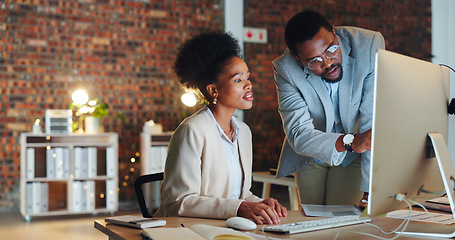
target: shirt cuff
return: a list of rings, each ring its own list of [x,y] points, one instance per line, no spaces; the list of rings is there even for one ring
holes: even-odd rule
[[[339,152],[337,151],[335,145],[334,147],[331,161],[331,165],[336,166],[340,165],[343,161],[347,153],[347,151]]]

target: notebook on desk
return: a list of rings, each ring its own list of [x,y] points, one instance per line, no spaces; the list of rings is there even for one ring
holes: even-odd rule
[[[254,240],[247,235],[245,233],[228,228],[214,226],[203,224],[197,224],[186,228],[161,228],[143,229],[141,234],[144,236],[153,240],[177,239],[194,240],[202,240],[206,239],[213,240],[221,239],[242,240]]]
[[[119,225],[135,228],[139,228],[139,229],[155,227],[162,226],[166,224],[166,220],[153,218],[145,218],[136,216],[128,215],[125,215],[121,216],[109,217],[105,219],[105,222],[107,222]]]

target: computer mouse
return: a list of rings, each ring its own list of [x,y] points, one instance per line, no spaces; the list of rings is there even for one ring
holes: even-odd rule
[[[234,229],[239,230],[253,230],[257,228],[256,224],[252,221],[246,218],[240,217],[232,217],[226,220],[226,222],[227,226]]]

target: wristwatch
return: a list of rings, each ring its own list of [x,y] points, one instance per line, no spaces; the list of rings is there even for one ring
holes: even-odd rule
[[[352,152],[353,152],[352,146],[351,146],[354,140],[355,136],[355,134],[349,133],[350,134],[346,134],[343,138],[343,141],[344,145],[347,150],[347,151]]]

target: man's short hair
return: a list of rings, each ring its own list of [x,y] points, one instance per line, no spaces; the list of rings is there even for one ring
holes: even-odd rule
[[[332,30],[332,26],[324,16],[317,12],[313,11],[304,11],[297,14],[288,21],[285,28],[285,40],[288,48],[293,54],[297,55],[296,43],[300,43],[307,40],[311,40],[319,31],[321,27],[326,28],[330,33]]]

